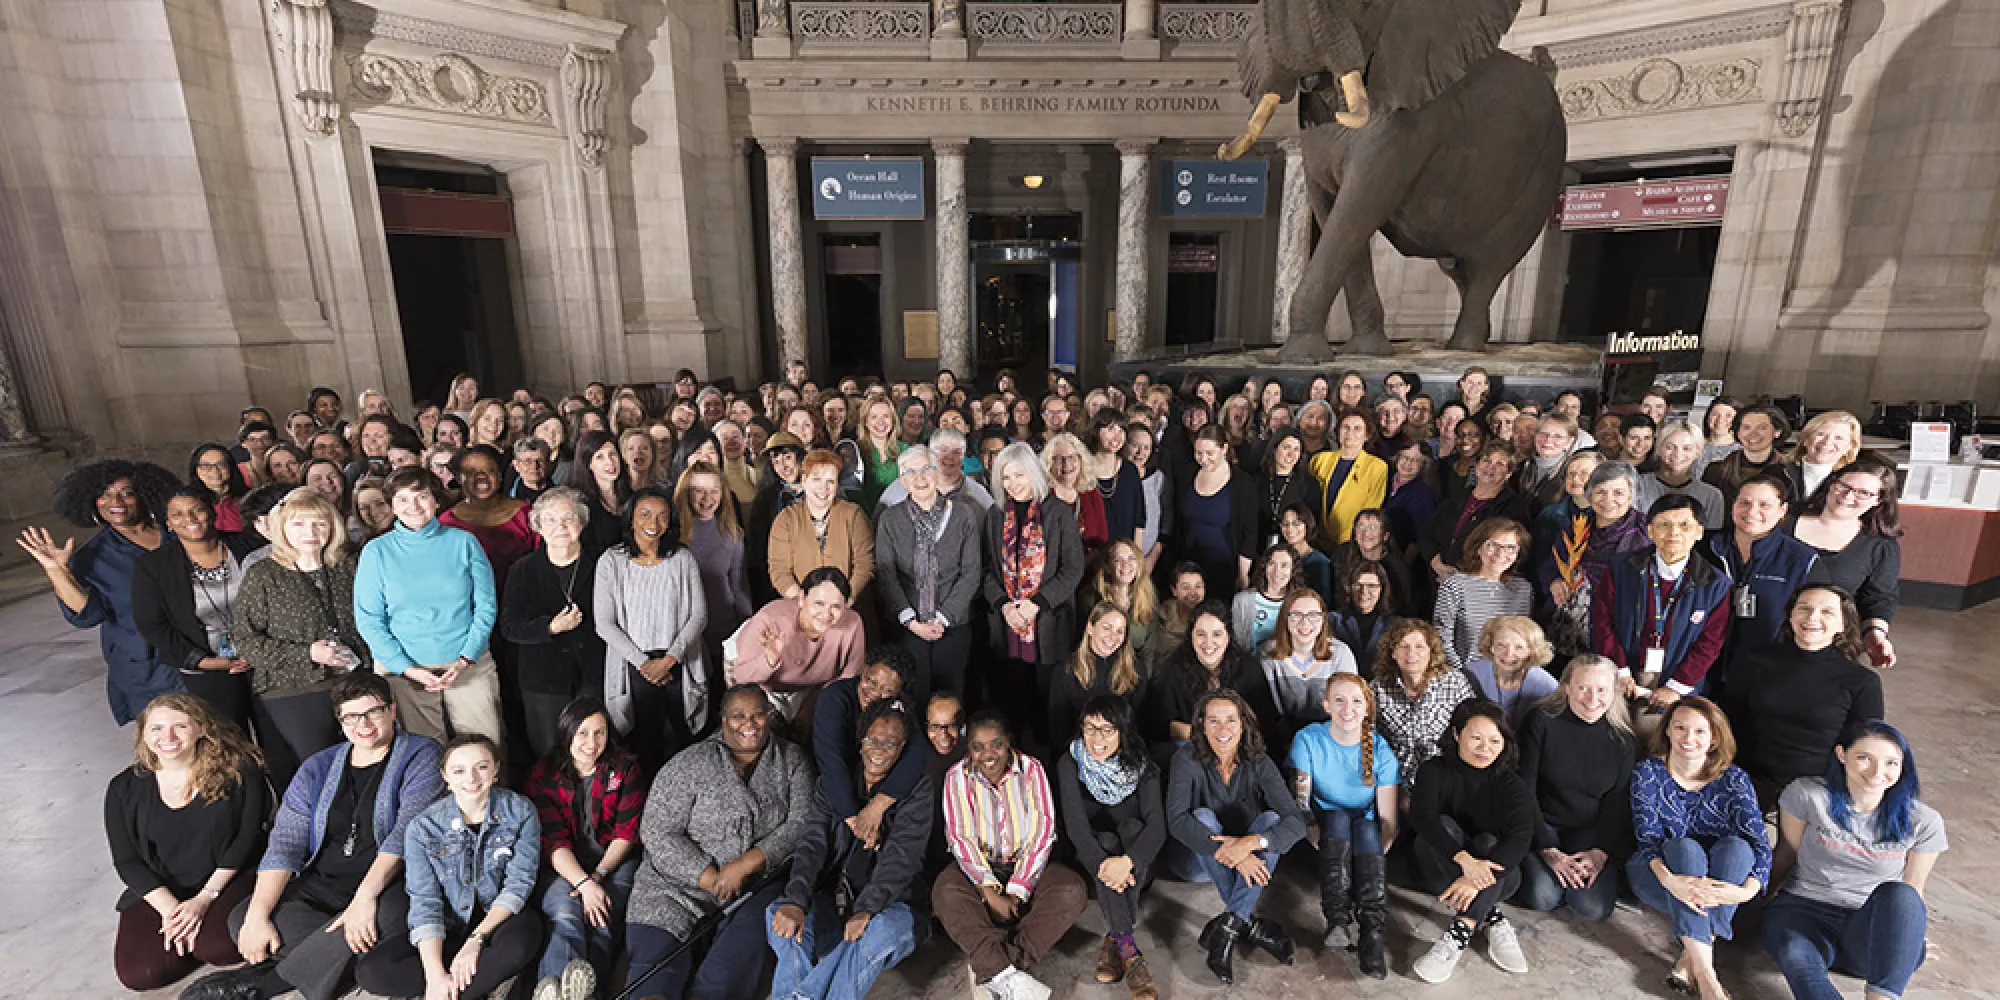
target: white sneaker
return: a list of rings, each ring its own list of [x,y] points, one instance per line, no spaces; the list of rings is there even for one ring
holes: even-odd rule
[[[995,1000],[1050,1000],[1053,991],[1030,975],[1010,965],[985,985]]]
[[[1509,973],[1522,974],[1528,972],[1528,964],[1520,945],[1517,933],[1509,921],[1502,917],[1488,924],[1485,929],[1488,956],[1497,967]]]
[[[540,980],[534,988],[531,1000],[564,1000],[559,980],[554,977],[548,977]]]
[[[1413,964],[1412,971],[1422,981],[1434,984],[1445,982],[1451,977],[1464,949],[1453,937],[1448,927],[1428,952]]]

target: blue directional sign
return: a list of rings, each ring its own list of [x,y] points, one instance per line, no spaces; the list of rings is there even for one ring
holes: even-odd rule
[[[1161,174],[1161,213],[1167,216],[1256,217],[1266,214],[1269,163],[1262,160],[1225,161],[1215,160],[1165,160]]]
[[[811,160],[813,218],[824,220],[920,220],[927,217],[923,159],[914,157],[844,158],[816,157]]]

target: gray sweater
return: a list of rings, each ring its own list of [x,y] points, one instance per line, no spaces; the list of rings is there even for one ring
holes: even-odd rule
[[[645,853],[630,897],[628,921],[660,928],[683,939],[700,918],[721,906],[714,895],[698,887],[704,870],[732,861],[754,847],[762,850],[773,869],[787,860],[798,842],[812,805],[814,775],[807,753],[773,733],[747,784],[737,774],[719,734],[689,746],[661,768],[651,788],[639,830]]]
[[[683,712],[692,730],[700,731],[706,718],[708,696],[703,658],[707,603],[700,568],[692,552],[682,547],[652,567],[641,567],[619,547],[606,552],[597,564],[593,604],[595,627],[606,645],[604,680],[605,702],[610,718],[620,733],[629,733],[635,723],[628,666],[635,667],[649,658],[646,652],[663,650],[676,658],[682,676]]]
[[[983,512],[970,500],[954,499],[937,546],[937,608],[951,627],[969,624],[972,601],[982,583],[980,528]],[[875,551],[877,579],[887,622],[901,624],[905,611],[914,612],[916,597],[915,569],[917,541],[915,524],[907,500],[881,509],[875,528]]]

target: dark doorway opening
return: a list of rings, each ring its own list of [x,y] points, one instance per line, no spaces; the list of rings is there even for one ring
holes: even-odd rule
[[[412,395],[415,400],[442,401],[455,374],[468,371],[488,386],[525,385],[513,289],[514,262],[511,205],[503,177],[473,165],[423,159],[418,166],[398,158],[380,161],[376,171],[391,271]]]
[[[1602,344],[1609,333],[1664,333],[1678,330],[1697,335],[1702,331],[1720,237],[1720,226],[1613,231],[1583,231],[1572,234],[1568,276],[1560,325],[1562,341]]]
[[[1052,367],[1074,370],[1084,325],[1081,309],[1082,215],[1068,213],[1043,215],[1005,215],[975,214],[968,220],[972,244],[977,368],[982,379],[1007,368],[1024,374],[1044,372]]]
[[[824,265],[823,304],[827,335],[828,367],[833,376],[849,374],[879,374],[882,370],[882,250],[880,233],[843,233],[822,235],[822,253]]]
[[[1218,232],[1174,232],[1169,234],[1166,300],[1165,342],[1169,346],[1213,343],[1216,339],[1221,305],[1220,274],[1223,234]]]

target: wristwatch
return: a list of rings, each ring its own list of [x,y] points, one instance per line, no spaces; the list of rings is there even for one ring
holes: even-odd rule
[[[1258,838],[1259,851],[1269,851],[1270,847],[1270,843],[1267,837],[1260,834]]]
[[[486,934],[475,929],[468,937],[468,942],[475,942],[483,948],[489,939]]]

